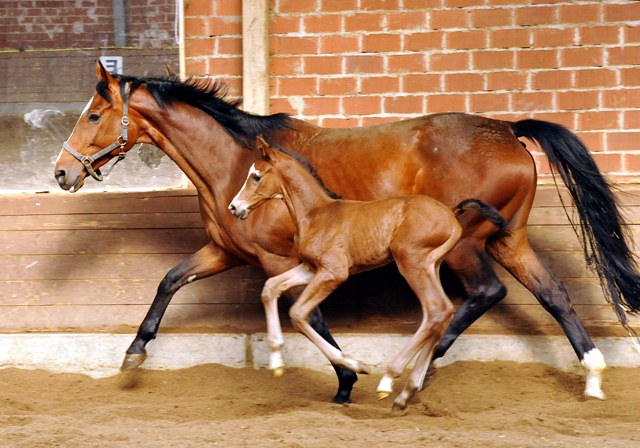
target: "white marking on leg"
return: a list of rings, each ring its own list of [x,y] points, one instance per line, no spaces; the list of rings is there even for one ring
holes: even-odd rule
[[[269,369],[271,370],[275,370],[279,368],[284,367],[284,363],[282,355],[279,349],[278,351],[271,351],[269,357]]]
[[[187,278],[187,283],[191,283],[194,279],[195,281],[196,275],[191,275],[191,276]]]
[[[390,374],[386,373],[382,378],[378,386],[376,391],[379,392],[386,392],[391,393],[393,390],[393,384],[394,380]]]
[[[606,368],[606,364],[602,354],[596,347],[585,354],[581,362],[586,374],[586,382],[584,394],[586,396],[600,399],[604,399],[606,398],[601,388],[602,374]]]

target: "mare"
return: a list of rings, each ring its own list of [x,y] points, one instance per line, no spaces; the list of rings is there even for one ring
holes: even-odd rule
[[[454,307],[442,288],[439,277],[439,268],[445,256],[459,240],[463,230],[449,207],[427,196],[417,195],[375,200],[366,202],[340,199],[326,189],[306,160],[281,148],[273,150],[258,136],[257,145],[264,157],[252,165],[244,185],[229,206],[230,213],[242,220],[270,199],[279,198],[283,200],[296,228],[294,243],[302,264],[266,281],[261,297],[266,311],[271,367],[279,377],[283,372],[282,350],[284,341],[278,315],[277,301],[283,292],[295,286],[307,285],[289,311],[293,326],[314,343],[332,363],[360,373],[369,373],[369,366],[348,356],[322,338],[309,324],[309,314],[351,275],[385,265],[393,261],[420,301],[423,317],[419,328],[404,348],[390,363],[377,389],[379,400],[391,394],[394,380],[400,376],[409,362],[419,353],[415,367],[403,391],[394,402],[394,409],[405,409],[408,401],[423,384],[433,353],[454,313]],[[474,199],[467,199],[456,207],[456,215],[470,209],[478,211],[500,229],[507,225],[494,208]]]
[[[458,113],[437,114],[375,126],[346,129],[325,129],[281,114],[258,116],[241,111],[238,102],[225,101],[221,85],[204,81],[113,76],[97,64],[98,87],[56,161],[54,174],[61,188],[76,192],[82,187],[85,177],[138,143],[148,143],[162,149],[179,166],[196,187],[202,215],[211,243],[167,273],[126,355],[123,368],[136,368],[146,359],[145,345],[155,337],[162,317],[174,293],[185,284],[245,264],[260,265],[271,278],[300,264],[292,244],[295,229],[282,201],[270,201],[241,223],[226,208],[241,186],[246,172],[261,155],[247,148],[262,133],[269,144],[282,146],[306,156],[314,165],[328,188],[347,199],[368,200],[415,194],[427,195],[451,207],[471,196],[495,207],[508,223],[502,232],[475,212],[461,215],[462,237],[444,260],[463,284],[467,299],[457,310],[434,354],[434,359],[444,355],[457,336],[507,294],[489,261],[492,257],[529,290],[562,327],[586,372],[585,396],[605,398],[600,385],[605,363],[572,307],[565,286],[534,253],[527,240],[527,221],[536,192],[536,171],[534,161],[518,137],[537,141],[567,186],[580,219],[579,229],[587,261],[601,277],[604,291],[623,325],[627,325],[625,310],[637,312],[640,308],[640,278],[623,229],[623,221],[612,191],[583,143],[571,132],[557,124],[531,119],[511,122]],[[335,401],[347,402],[357,374],[337,366],[339,386]],[[310,323],[329,342],[336,346],[320,313],[313,312]],[[104,154],[99,150],[111,148],[114,140],[122,145]]]

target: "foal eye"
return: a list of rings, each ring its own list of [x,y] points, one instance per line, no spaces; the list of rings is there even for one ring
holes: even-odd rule
[[[261,176],[254,175],[253,178],[254,181],[256,182],[260,182],[261,178]]]
[[[100,116],[95,114],[90,114],[88,118],[89,121],[92,122],[97,122],[100,118]]]

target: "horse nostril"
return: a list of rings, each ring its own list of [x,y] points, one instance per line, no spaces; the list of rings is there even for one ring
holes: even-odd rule
[[[57,180],[59,184],[63,184],[65,182],[66,178],[66,174],[65,170],[57,170],[55,173],[55,177]]]
[[[232,204],[230,204],[228,208],[232,214],[235,214],[236,210],[236,207]]]

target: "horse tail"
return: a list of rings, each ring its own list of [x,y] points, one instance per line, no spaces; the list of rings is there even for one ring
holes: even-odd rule
[[[467,210],[475,210],[501,230],[506,227],[507,223],[503,217],[499,213],[496,208],[477,199],[466,199],[456,206],[454,213],[456,217],[458,216]]]
[[[600,278],[605,298],[612,305],[621,324],[629,331],[635,335],[628,323],[625,311],[635,313],[640,312],[640,276],[636,259],[631,250],[629,244],[632,240],[621,213],[617,199],[614,194],[614,187],[604,178],[583,142],[573,133],[561,125],[532,119],[527,119],[510,124],[517,137],[525,137],[539,144],[547,156],[552,169],[558,171],[571,196],[573,204],[579,216],[579,226],[573,221],[563,201],[562,204],[574,230],[581,242],[587,264]]]

